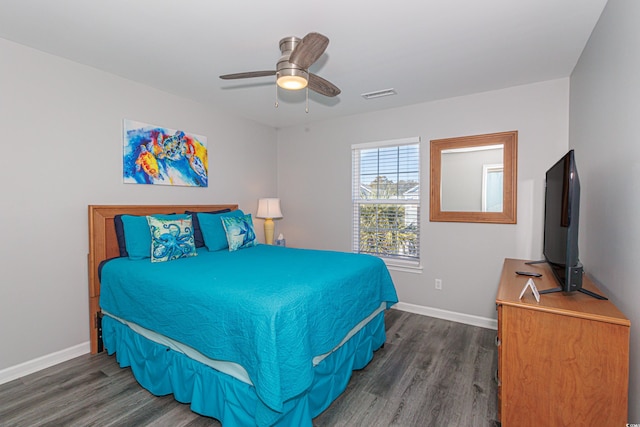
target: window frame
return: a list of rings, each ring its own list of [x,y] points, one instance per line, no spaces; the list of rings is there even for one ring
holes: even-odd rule
[[[501,177],[501,182],[504,183],[504,164],[500,163],[500,164],[483,164],[482,181],[482,196],[481,205],[482,203],[481,212],[495,212],[497,211],[488,211],[488,199],[490,194],[489,185],[489,178],[490,174],[499,172],[502,176]],[[497,212],[502,212],[504,210],[503,205],[503,199],[500,204],[501,210]],[[500,193],[500,197],[502,200],[502,190]]]
[[[421,223],[422,197],[422,150],[420,137],[407,138],[352,144],[352,151],[352,251],[356,253],[370,253],[368,252],[360,252],[360,206],[365,205],[416,205],[417,245],[417,257],[404,257],[400,254],[387,256],[379,253],[371,253],[371,255],[379,257],[392,269],[410,272],[418,272],[422,271],[421,262],[420,236],[422,227]],[[416,199],[366,199],[360,198],[361,174],[361,156],[363,150],[397,147],[409,145],[416,145],[418,150],[417,166],[418,182],[419,187]],[[402,169],[398,168],[394,173],[403,174]]]

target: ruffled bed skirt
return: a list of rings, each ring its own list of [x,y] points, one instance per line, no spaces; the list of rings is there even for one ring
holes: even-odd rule
[[[285,402],[283,412],[275,412],[262,403],[256,394],[254,387],[192,359],[181,353],[143,337],[112,317],[104,316],[102,324],[104,345],[110,355],[116,352],[116,359],[121,367],[130,367],[136,379],[145,389],[158,396],[172,394],[178,402],[189,403],[194,412],[218,419],[224,427],[271,426],[312,426],[312,418],[320,414],[345,390],[353,370],[364,368],[372,359],[374,351],[381,347],[385,340],[384,312],[381,312],[349,340],[315,367],[313,383],[307,391]]]

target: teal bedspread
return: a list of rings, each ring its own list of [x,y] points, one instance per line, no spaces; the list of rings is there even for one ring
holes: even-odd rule
[[[119,258],[107,262],[102,269],[100,305],[108,312],[196,348],[208,357],[240,363],[247,371],[260,400],[272,411],[279,412],[286,401],[306,391],[313,381],[312,357],[331,351],[352,328],[384,302],[390,307],[397,301],[397,295],[388,271],[382,260],[373,256],[338,252],[308,250],[260,245],[232,252],[227,251],[209,252],[201,248],[197,256],[163,263]]]

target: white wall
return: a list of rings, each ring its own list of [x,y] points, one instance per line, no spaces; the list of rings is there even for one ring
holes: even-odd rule
[[[350,251],[352,216],[351,191],[351,145],[355,143],[420,136],[422,161],[421,257],[424,270],[420,274],[391,271],[402,302],[493,319],[495,315],[495,299],[500,272],[505,257],[537,259],[541,257],[544,171],[568,150],[568,123],[569,79],[552,81],[361,115],[278,130],[278,194],[282,201],[284,218],[277,224],[284,233],[289,246]],[[518,153],[518,225],[441,223],[429,222],[429,140],[504,131],[519,130]],[[434,278],[443,279],[443,291],[434,290]]]
[[[0,366],[0,370],[61,350],[86,343],[89,339],[87,281],[87,204],[140,204],[239,203],[242,209],[255,214],[258,197],[277,193],[277,179],[273,167],[276,162],[276,133],[274,129],[229,116],[185,99],[180,98],[56,57],[0,39],[0,192]],[[183,130],[206,136],[208,140],[209,166],[209,188],[196,188],[122,184],[122,121],[123,117]],[[261,221],[256,228],[262,239]]]
[[[594,276],[609,297],[631,321],[630,387],[629,396],[629,423],[640,423],[640,340],[637,329],[640,324],[640,285],[638,265],[640,258],[640,121],[640,26],[640,2],[633,0],[609,0],[607,5],[571,77],[570,118],[570,144],[576,151],[576,160],[581,179],[580,255],[586,271]]]

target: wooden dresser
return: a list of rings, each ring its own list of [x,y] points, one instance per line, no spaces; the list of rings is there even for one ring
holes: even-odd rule
[[[502,271],[496,302],[498,314],[498,414],[503,427],[548,426],[624,426],[628,421],[628,391],[630,322],[609,300],[599,300],[585,294],[575,292],[570,294],[556,293],[540,295],[539,304],[529,288],[520,301],[519,296],[529,277],[516,275],[515,271],[528,271],[542,273],[542,277],[533,279],[539,291],[558,286],[549,266],[545,264],[526,265],[524,260],[506,259]],[[585,274],[583,281],[583,288],[603,295]]]

